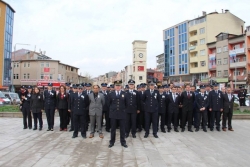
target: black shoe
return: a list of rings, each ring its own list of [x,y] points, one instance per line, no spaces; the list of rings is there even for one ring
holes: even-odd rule
[[[204,132],[207,132],[207,129],[203,129]]]
[[[193,132],[193,130],[191,129],[187,130],[190,132]]]
[[[128,147],[125,142],[124,144],[122,144],[123,147],[128,148]]]
[[[36,126],[35,128],[34,126],[33,130],[37,130]]]
[[[68,131],[71,132],[75,130],[71,129]]]
[[[114,146],[114,144],[110,144],[108,147],[110,148]]]
[[[110,132],[109,128],[107,131],[106,129],[106,132]]]
[[[136,138],[136,135],[134,134],[131,136],[134,138]]]
[[[86,135],[82,135],[82,138],[86,139]]]
[[[73,135],[72,138],[74,138],[79,137],[77,135]]]
[[[129,136],[129,134],[125,134],[125,138],[128,138]]]
[[[29,127],[29,129],[32,129],[32,127]]]
[[[156,134],[152,135],[156,138],[158,138],[158,135]]]
[[[172,131],[170,130],[172,129],[168,129],[168,132]]]
[[[199,130],[200,129],[196,128],[195,132],[198,132]]]
[[[210,131],[213,131],[213,128],[210,128]]]
[[[181,132],[184,132],[185,130],[186,129],[182,128]]]
[[[145,133],[144,138],[147,138],[148,136],[148,134],[146,134]]]
[[[178,129],[174,129],[175,132],[179,132],[179,130]]]
[[[220,132],[220,128],[216,128],[218,132],[219,130]]]
[[[42,129],[42,127],[40,127],[39,130],[40,132]]]
[[[47,131],[51,131],[50,127],[49,129],[48,127]]]
[[[27,129],[27,127],[22,128],[25,129]]]
[[[53,128],[50,130],[53,131]]]
[[[165,129],[164,129],[160,131],[163,133],[166,133]]]
[[[141,128],[137,130],[137,132],[141,132],[143,130]]]

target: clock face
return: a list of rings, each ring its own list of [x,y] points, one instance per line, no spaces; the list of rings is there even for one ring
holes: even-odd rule
[[[139,57],[142,58],[143,56],[142,52],[141,54],[140,52]]]

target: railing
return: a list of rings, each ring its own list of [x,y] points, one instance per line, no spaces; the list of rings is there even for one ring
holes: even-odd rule
[[[196,48],[196,44],[195,46],[191,46],[190,45],[189,50],[194,50]]]
[[[239,48],[237,49],[231,50],[229,51],[229,55],[235,55],[245,53],[245,48]]]
[[[246,66],[246,61],[242,61],[240,62],[230,63],[230,68],[244,67]]]

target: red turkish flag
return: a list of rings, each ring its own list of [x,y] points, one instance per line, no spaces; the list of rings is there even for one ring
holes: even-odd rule
[[[144,71],[144,66],[138,66],[138,71]]]
[[[50,68],[46,68],[45,66],[44,71],[45,72],[50,72]]]

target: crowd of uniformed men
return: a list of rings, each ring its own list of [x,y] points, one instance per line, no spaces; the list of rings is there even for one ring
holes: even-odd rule
[[[172,128],[175,132],[179,132],[178,126],[183,133],[186,127],[189,132],[193,132],[192,126],[197,133],[200,128],[206,133],[208,128],[213,132],[214,126],[218,132],[221,128],[220,122],[222,118],[222,131],[233,131],[231,120],[232,121],[234,101],[235,97],[232,92],[231,88],[226,88],[221,91],[218,88],[218,84],[210,85],[201,85],[198,92],[194,86],[186,85],[183,87],[174,86],[173,84],[160,85],[152,82],[139,84],[135,89],[135,81],[129,80],[125,88],[122,89],[122,81],[118,80],[114,84],[109,86],[105,83],[93,86],[89,83],[75,84],[66,83],[65,86],[60,86],[57,93],[53,88],[53,84],[49,83],[48,88],[41,94],[39,87],[26,86],[22,86],[19,94],[22,102],[20,107],[23,114],[23,119],[24,129],[32,129],[32,121],[31,112],[33,115],[34,123],[33,130],[37,130],[37,119],[39,123],[39,131],[43,128],[42,112],[45,111],[47,120],[48,127],[47,131],[54,131],[54,119],[55,111],[59,111],[60,121],[60,131],[68,131],[68,127],[70,123],[69,131],[73,131],[72,139],[78,136],[78,130],[83,138],[86,138],[86,131],[88,131],[88,126],[90,123],[90,138],[93,138],[96,131],[99,133],[99,137],[103,138],[102,128],[105,121],[105,131],[111,132],[110,147],[115,144],[116,129],[120,129],[120,141],[122,146],[127,148],[126,139],[131,134],[133,138],[136,138],[136,133],[145,130],[144,138],[148,137],[150,128],[152,125],[153,136],[158,139],[158,131],[165,133],[167,127],[167,132],[171,132]]]

